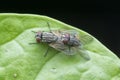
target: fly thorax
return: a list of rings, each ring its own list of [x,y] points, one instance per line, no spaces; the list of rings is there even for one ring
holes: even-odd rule
[[[58,36],[56,36],[52,33],[48,32],[44,32],[42,36],[42,42],[52,42],[56,41],[57,37]]]

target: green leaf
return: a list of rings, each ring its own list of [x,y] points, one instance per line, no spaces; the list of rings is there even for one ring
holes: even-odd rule
[[[120,62],[119,58],[103,45],[95,38],[82,30],[76,28],[66,24],[59,21],[46,16],[27,14],[10,14],[6,13],[8,14],[0,14],[0,80],[120,80]],[[83,58],[78,54],[71,56],[64,55],[64,53],[58,51],[53,48],[50,48],[50,49],[47,56],[45,57],[43,56],[48,46],[47,44],[43,43],[33,45],[29,45],[29,43],[34,42],[35,42],[35,37],[34,39],[35,34],[30,31],[40,31],[38,30],[45,31],[49,31],[49,29],[46,23],[47,22],[51,23],[50,24],[51,30],[75,30],[78,32],[82,42],[85,43],[83,47],[88,52],[91,59],[90,60],[86,60]],[[81,37],[85,35],[87,38]]]

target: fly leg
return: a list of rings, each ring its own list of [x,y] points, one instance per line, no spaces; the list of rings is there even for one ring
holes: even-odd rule
[[[50,27],[50,25],[47,21],[47,23],[50,33],[52,33],[52,31]]]
[[[48,45],[48,47],[44,55],[44,57],[46,57],[48,53],[48,51],[50,47]]]
[[[69,54],[71,51],[71,46],[68,46],[69,50]]]
[[[35,44],[39,44],[35,42],[36,43],[29,43],[29,45]]]

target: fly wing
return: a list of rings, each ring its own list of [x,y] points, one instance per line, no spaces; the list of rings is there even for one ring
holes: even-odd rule
[[[62,51],[66,49],[67,48],[62,42],[57,40],[56,42],[53,42],[49,44],[50,46],[60,51]]]
[[[93,37],[89,35],[82,35],[81,37],[80,35],[80,40],[83,46],[84,45],[91,43],[93,41]]]
[[[75,35],[75,36],[79,33],[77,31],[73,30],[67,30],[65,31],[60,31],[60,33],[64,34],[69,33],[71,35]]]
[[[53,34],[57,36],[61,36],[60,31],[59,30],[55,30],[51,32],[53,33]]]
[[[81,57],[82,57],[87,60],[91,60],[90,59],[89,53],[85,50],[81,49],[79,51]]]
[[[76,48],[74,47],[70,47],[66,45],[64,45],[64,43],[58,39],[57,41],[49,44],[50,46],[57,50],[62,52],[67,55],[74,55],[76,52]]]

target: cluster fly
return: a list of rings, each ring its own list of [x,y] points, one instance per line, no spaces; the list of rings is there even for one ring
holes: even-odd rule
[[[90,60],[90,57],[88,53],[83,47],[83,45],[78,36],[78,33],[76,31],[72,30],[68,30],[64,31],[60,31],[52,32],[58,36],[58,40],[57,41],[50,44],[49,45],[57,50],[62,52],[67,55],[75,55],[76,53],[80,53],[81,56],[87,60]],[[82,38],[86,38],[87,40],[87,37],[82,37]],[[85,39],[81,39],[83,40]]]
[[[42,43],[40,42],[45,43],[51,44],[49,43],[55,42],[59,39],[58,38],[55,34],[53,34],[50,28],[50,26],[48,22],[47,23],[48,26],[50,31],[49,32],[41,31],[37,31],[39,32],[31,31],[35,33],[36,42],[38,43]],[[47,55],[49,48],[48,46],[46,53],[43,55],[46,56]],[[29,43],[32,44],[37,44],[35,43]]]
[[[57,50],[62,52],[67,55],[74,55],[79,52],[82,57],[88,60],[90,59],[89,55],[88,54],[82,47],[81,41],[80,40],[76,31],[71,30],[61,31],[51,31],[49,23],[47,22],[50,32],[45,32],[43,31],[33,32],[37,34],[35,36],[37,43],[44,42],[49,44],[49,46],[50,46]],[[47,52],[46,50],[45,56],[47,55],[49,47],[48,46]]]

